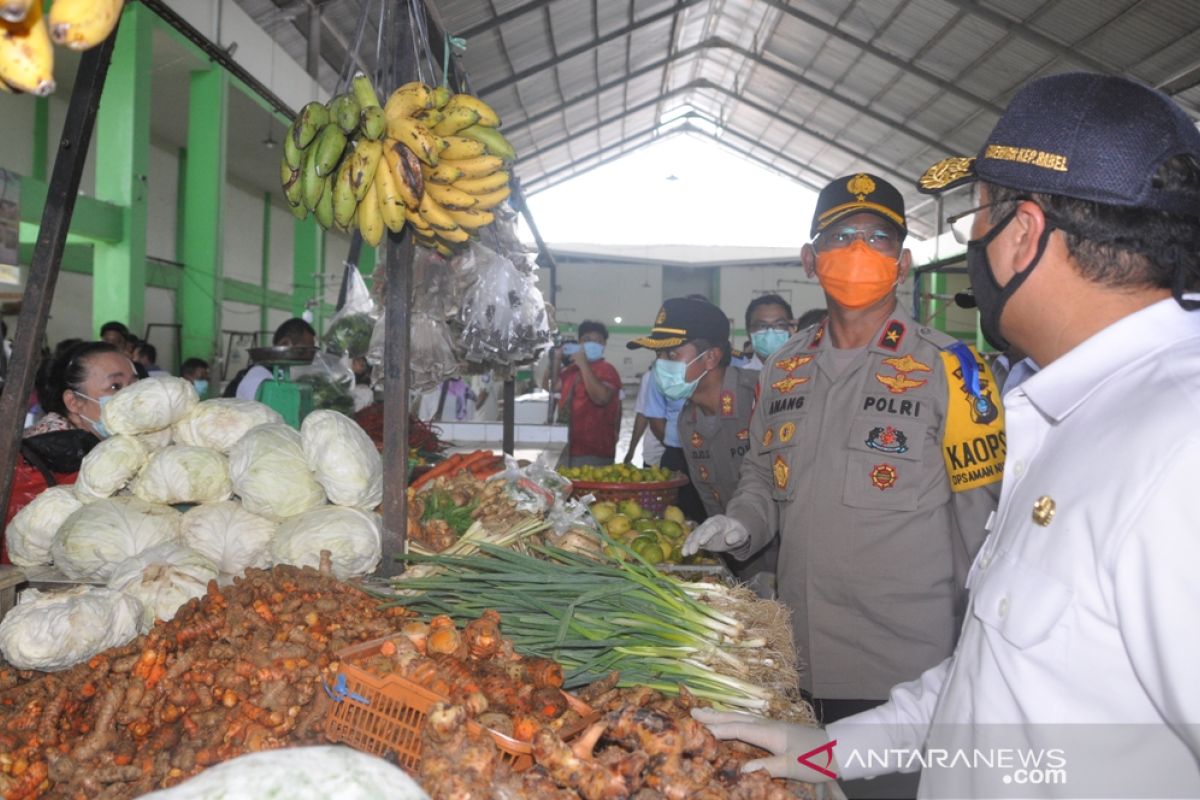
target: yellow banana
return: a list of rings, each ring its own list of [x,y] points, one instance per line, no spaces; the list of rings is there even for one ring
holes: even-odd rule
[[[431,238],[434,234],[434,230],[426,220],[422,217],[418,211],[406,211],[406,219],[412,227],[416,236],[420,237],[422,236]]]
[[[450,230],[436,229],[437,238],[457,244],[469,241],[471,235],[465,230],[457,227]]]
[[[364,241],[373,246],[378,246],[383,237],[384,225],[379,204],[375,183],[372,181],[364,197],[358,206],[357,219],[359,229],[362,234]]]
[[[415,153],[420,160],[432,167],[438,164],[438,148],[434,135],[422,124],[413,118],[388,118],[388,136],[402,143]]]
[[[340,228],[347,229],[354,222],[357,209],[357,201],[352,183],[352,178],[354,162],[353,158],[345,158],[336,173],[332,186],[332,199],[334,220]]]
[[[463,177],[464,174],[462,170],[450,162],[440,161],[437,167],[429,168],[424,168],[423,171],[426,182],[430,182],[444,184],[451,184]]]
[[[458,229],[458,225],[427,191],[422,197],[419,209],[421,215],[428,225],[440,232],[445,231],[452,231]]]
[[[433,106],[439,109],[443,108],[449,100],[452,95],[451,91],[447,85],[441,84],[434,88],[432,93],[433,97]]]
[[[408,210],[415,213],[419,209],[420,198],[424,191],[424,181],[420,167],[420,163],[415,157],[409,158],[410,151],[403,145],[393,140],[385,140],[384,157],[394,178],[394,185],[404,204]]]
[[[498,190],[508,185],[510,174],[506,171],[500,170],[485,176],[476,178],[462,178],[454,182],[453,186],[461,191],[471,194],[487,194]]]
[[[467,94],[455,94],[447,101],[446,108],[448,115],[452,113],[457,109],[467,109],[475,111],[478,115],[478,124],[492,128],[499,127],[501,121],[497,113],[486,103],[477,97]]]
[[[425,185],[426,194],[431,195],[436,202],[445,209],[464,210],[474,208],[478,202],[475,196],[447,185],[430,182]]]
[[[480,122],[480,114],[473,109],[460,107],[456,108],[448,106],[448,111],[442,114],[443,118],[432,127],[433,132],[440,136],[448,136],[456,134],[462,130]]]
[[[473,158],[451,161],[452,165],[462,171],[462,178],[469,179],[479,179],[488,177],[501,171],[503,167],[503,162],[499,157],[490,155],[480,155]]]
[[[443,121],[445,115],[441,110],[434,108],[420,111],[413,115],[413,119],[415,119],[431,130]]]
[[[397,233],[402,229],[405,221],[405,207],[396,184],[395,179],[386,159],[381,158],[378,163],[376,177],[373,185],[377,195],[382,219],[388,230]]]
[[[447,245],[440,241],[436,241],[433,246],[436,251],[445,258],[451,258],[455,255],[455,251]]]
[[[0,79],[12,89],[41,96],[49,95],[56,87],[53,74],[53,51],[42,10],[42,2],[36,2],[29,9],[23,21],[18,23],[0,22]]]
[[[391,93],[384,105],[385,114],[389,121],[395,118],[408,118],[420,111],[433,107],[433,94],[429,87],[420,82],[411,82],[403,85]]]
[[[108,37],[116,26],[121,14],[124,0],[54,0],[49,13],[49,32],[54,42],[74,50],[85,50],[97,45]]]
[[[474,158],[483,155],[486,149],[483,143],[470,138],[459,136],[447,136],[442,140],[446,144],[440,148],[439,159],[450,160],[458,160]]]
[[[356,142],[353,152],[350,157],[353,162],[351,177],[351,183],[356,199],[362,202],[377,173],[377,166],[382,156],[384,144],[380,141],[361,139]]]
[[[35,1],[40,3],[40,0],[0,0],[0,18],[7,22],[18,23],[23,21]]]
[[[505,187],[490,193],[481,195],[475,195],[475,199],[478,201],[475,208],[479,210],[489,210],[499,205],[510,195],[511,191],[510,187]]]
[[[493,222],[495,217],[491,212],[472,209],[461,211],[447,208],[447,212],[454,221],[462,228],[468,231],[473,232]]]

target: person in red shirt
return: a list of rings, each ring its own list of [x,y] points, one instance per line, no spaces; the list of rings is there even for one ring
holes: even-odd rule
[[[559,462],[560,466],[609,465],[615,461],[620,415],[621,379],[616,369],[603,358],[608,332],[607,327],[598,321],[586,320],[578,328],[579,342],[563,344],[563,360],[567,365],[560,374],[560,418],[565,415],[568,426],[568,443]]]

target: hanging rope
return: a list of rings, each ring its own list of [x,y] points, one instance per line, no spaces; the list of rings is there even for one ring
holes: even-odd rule
[[[355,71],[357,58],[360,54],[361,43],[365,30],[371,0],[363,0],[362,9],[357,23],[352,47],[347,53],[334,94],[344,92],[349,86]]]

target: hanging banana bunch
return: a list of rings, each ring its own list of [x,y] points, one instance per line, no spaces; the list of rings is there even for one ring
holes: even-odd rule
[[[377,246],[386,230],[398,232],[408,223],[418,243],[448,256],[494,219],[491,210],[509,197],[509,175],[504,166],[516,158],[512,147],[497,129],[501,119],[486,103],[468,94],[452,94],[447,87],[432,88],[420,82],[407,83],[393,92],[382,106],[369,79],[360,73],[353,78],[350,91],[332,98],[328,104],[310,103],[300,112],[285,138],[281,177],[284,193],[294,214],[303,220],[311,211],[323,227],[349,230],[356,225],[366,242]]]
[[[0,90],[24,92],[45,97],[56,89],[53,73],[53,43],[75,50],[85,50],[97,45],[111,35],[120,17],[125,0],[56,0],[51,4],[38,0],[0,0]],[[49,13],[44,12],[47,3],[50,7]]]

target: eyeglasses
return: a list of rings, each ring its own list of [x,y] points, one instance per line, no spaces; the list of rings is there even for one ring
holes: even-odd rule
[[[984,210],[1000,204],[1000,201],[981,205],[946,218],[945,222],[950,229],[956,242],[960,244],[967,244],[971,239],[971,232],[977,213]],[[1013,200],[1004,202],[1018,202],[1031,199],[1027,197],[1018,197]]]
[[[857,239],[861,239],[870,247],[875,250],[886,253],[894,253],[899,243],[899,238],[896,232],[885,228],[871,228],[867,229],[849,226],[835,229],[827,229],[821,233],[816,242],[817,248],[821,250],[832,250],[847,247]]]
[[[792,320],[779,320],[781,321],[770,323],[755,323],[749,326],[748,331],[751,333],[761,332],[770,330],[779,331],[790,332],[792,328]]]

